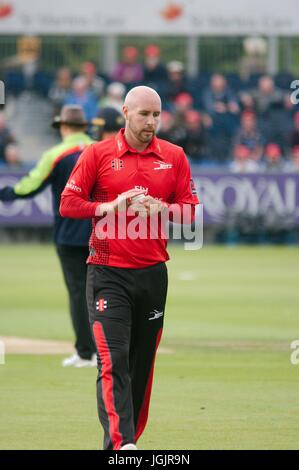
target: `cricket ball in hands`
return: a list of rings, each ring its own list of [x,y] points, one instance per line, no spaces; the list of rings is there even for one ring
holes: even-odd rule
[[[145,199],[145,195],[143,194],[138,194],[140,195],[133,196],[131,199],[131,203],[136,204],[134,203],[141,202]]]

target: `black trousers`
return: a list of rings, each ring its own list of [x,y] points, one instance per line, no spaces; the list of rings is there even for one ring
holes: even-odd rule
[[[65,245],[55,245],[62,269],[69,297],[70,312],[72,323],[75,334],[75,347],[79,356],[83,359],[91,359],[92,354],[96,352],[95,346],[90,328],[86,298],[86,279],[87,269],[86,260],[88,256],[88,247],[80,247]]]
[[[118,449],[126,443],[136,443],[145,428],[147,421],[153,377],[155,356],[161,338],[162,332],[167,291],[167,269],[165,263],[160,263],[144,269],[126,269],[95,265],[88,266],[87,283],[87,300],[90,320],[97,349],[98,359],[97,397],[99,418],[104,429],[104,449]]]

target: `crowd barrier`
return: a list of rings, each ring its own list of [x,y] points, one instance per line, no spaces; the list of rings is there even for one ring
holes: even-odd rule
[[[253,217],[263,214],[273,213],[282,219],[286,216],[291,220],[293,226],[299,226],[299,174],[294,173],[278,174],[236,174],[219,172],[203,171],[196,168],[193,172],[193,177],[203,209],[204,226],[217,225],[224,226],[229,214],[246,214]],[[7,203],[0,202],[0,226],[5,227],[38,226],[51,226],[53,219],[51,193],[49,188],[32,199],[22,199]],[[0,188],[9,185],[14,185],[24,173],[19,171],[0,172]]]

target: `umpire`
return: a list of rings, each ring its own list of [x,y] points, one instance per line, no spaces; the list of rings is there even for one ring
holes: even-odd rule
[[[62,269],[69,297],[70,312],[75,335],[75,345],[76,353],[70,357],[63,360],[62,364],[64,367],[71,366],[78,368],[96,365],[95,345],[90,330],[86,300],[86,274],[87,270],[86,261],[88,254],[88,243],[91,232],[91,224],[89,220],[77,220],[69,218],[62,218],[59,213],[60,196],[81,153],[93,140],[85,133],[88,124],[81,106],[63,106],[60,116],[55,117],[52,126],[60,131],[62,142],[45,152],[35,167],[13,187],[6,187],[0,190],[0,201],[11,201],[21,198],[32,198],[50,185],[52,190],[54,218],[54,241]]]

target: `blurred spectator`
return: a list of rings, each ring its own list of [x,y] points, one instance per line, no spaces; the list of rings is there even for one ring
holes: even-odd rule
[[[291,159],[286,166],[285,170],[287,171],[294,172],[299,172],[299,145],[298,145],[292,148],[292,150]]]
[[[259,79],[258,83],[258,87],[251,91],[247,91],[241,94],[241,98],[243,105],[247,108],[253,108],[259,115],[263,115],[268,112],[277,109],[284,109],[285,101],[285,95],[282,90],[275,87],[272,77],[265,75]]]
[[[78,105],[82,107],[85,115],[88,121],[95,117],[97,113],[97,99],[93,92],[89,90],[88,83],[86,77],[82,76],[78,76],[73,80],[72,85],[72,91],[67,95],[63,105]]]
[[[294,114],[293,121],[293,129],[290,136],[289,143],[291,148],[296,147],[294,146],[299,146],[299,111],[298,111]]]
[[[126,84],[134,84],[143,80],[143,69],[142,65],[138,63],[138,57],[139,53],[137,48],[132,46],[128,46],[123,49],[122,54],[122,62],[118,63],[112,73],[111,77],[113,81],[117,81]]]
[[[171,112],[167,111],[162,111],[161,116],[161,122],[160,127],[158,133],[158,137],[169,141],[177,145],[184,146],[185,141],[186,137],[186,129],[182,126],[177,126],[175,122],[175,117]]]
[[[160,125],[158,130],[158,134],[159,138],[167,140],[171,140],[171,134],[173,127],[174,129],[175,120],[173,114],[169,111],[165,111],[164,109],[161,114],[161,118]]]
[[[267,142],[276,142],[279,146],[284,147],[287,137],[289,127],[287,112],[290,108],[290,101],[287,95],[281,90],[275,87],[272,77],[265,75],[260,78],[256,89],[241,94],[241,100],[244,107],[253,109],[257,113],[260,129]]]
[[[229,88],[226,80],[224,76],[220,74],[213,74],[211,78],[209,87],[203,92],[203,104],[205,109],[212,118],[217,114],[231,113],[236,114],[239,112],[239,106],[236,98],[232,92]]]
[[[234,149],[234,160],[230,166],[230,170],[235,173],[250,173],[257,172],[261,169],[258,163],[250,158],[250,150],[246,146],[242,145],[237,145]]]
[[[167,71],[165,66],[160,60],[160,48],[154,44],[150,44],[145,48],[144,53],[144,68],[143,72],[144,76],[144,81],[147,86],[151,86],[153,87],[158,86],[160,82],[166,81],[167,77]]]
[[[106,94],[100,101],[100,108],[103,107],[110,107],[114,108],[117,112],[122,112],[122,108],[126,91],[126,88],[122,83],[118,82],[112,82],[112,83],[108,85],[106,90]]]
[[[194,110],[189,110],[185,112],[185,124],[186,134],[185,141],[183,146],[185,152],[190,159],[191,163],[201,163],[207,155],[207,134],[203,124],[202,115],[198,111]]]
[[[193,103],[194,102],[193,98],[191,94],[186,92],[182,92],[176,96],[174,102],[175,110],[181,113],[183,113],[191,109],[192,109]]]
[[[244,111],[241,116],[241,125],[235,136],[234,140],[233,145],[236,146],[242,145],[249,149],[250,153],[250,158],[257,161],[261,158],[263,151],[263,139],[261,134],[257,127],[257,122],[256,117],[254,113],[250,111]]]
[[[275,143],[269,143],[266,147],[264,153],[264,169],[265,171],[278,172],[283,172],[285,167],[285,163],[282,156],[282,152],[280,146]]]
[[[6,161],[6,149],[8,145],[12,144],[16,144],[16,141],[9,128],[7,127],[4,112],[0,112],[0,163],[5,163]]]
[[[71,90],[72,80],[71,70],[67,67],[60,67],[57,72],[55,81],[49,91],[49,98],[53,105],[53,114],[56,115],[60,114],[60,111],[66,98],[68,94]]]
[[[185,116],[186,112],[192,109],[194,101],[193,98],[190,93],[184,92],[178,94],[175,98],[173,103],[174,105],[174,112],[176,123],[179,125],[184,125],[185,121]]]
[[[167,64],[167,72],[168,76],[166,86],[166,96],[169,101],[173,102],[177,96],[181,93],[185,92],[189,92],[188,82],[185,76],[183,63],[179,61],[172,61]]]
[[[7,165],[13,167],[17,166],[21,166],[22,163],[20,158],[18,146],[15,144],[9,144],[5,149],[5,161]]]
[[[248,80],[251,74],[256,74],[266,73],[267,58],[267,43],[265,39],[261,37],[248,37],[243,40],[244,54],[240,61],[239,69],[242,80]]]
[[[25,85],[26,89],[31,89],[34,85],[34,78],[38,70],[38,63],[40,55],[41,47],[41,41],[39,37],[33,36],[21,36],[17,41],[18,60],[19,60],[22,66],[22,72],[24,77]]]
[[[96,67],[94,63],[90,62],[84,62],[81,66],[81,75],[85,77],[87,81],[89,90],[91,90],[98,99],[104,94],[105,85],[105,81],[100,77],[97,74]]]
[[[205,111],[211,116],[212,124],[210,131],[210,137],[211,152],[215,159],[220,163],[226,161],[231,144],[231,140],[238,123],[239,106],[235,96],[229,88],[226,80],[224,76],[220,74],[213,74],[210,81],[209,87],[205,89],[202,96],[202,100]]]

